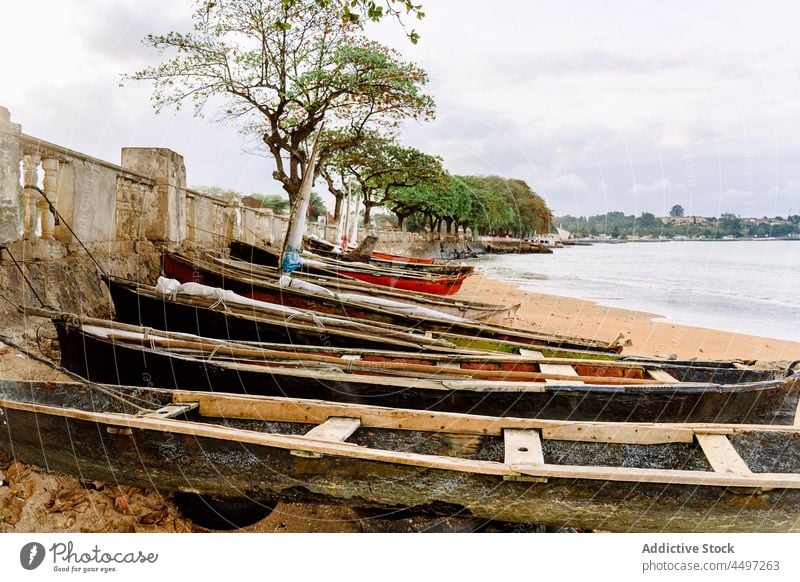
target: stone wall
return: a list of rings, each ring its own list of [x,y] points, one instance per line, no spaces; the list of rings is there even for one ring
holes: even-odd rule
[[[19,197],[20,171],[19,162],[21,158],[20,139],[21,129],[20,125],[11,123],[9,111],[0,106],[0,244],[16,240],[19,235]]]
[[[12,337],[16,341],[36,337],[37,328],[42,325],[43,319],[26,317],[13,305],[41,307],[39,299],[48,307],[61,311],[106,318],[112,314],[112,305],[108,289],[102,281],[100,270],[85,252],[53,260],[34,260],[20,264],[30,284],[28,285],[17,267],[4,250],[0,252],[1,257],[0,268],[0,318],[3,322],[1,334]],[[129,251],[125,252],[107,252],[99,245],[91,248],[92,254],[106,273],[132,280],[154,282],[160,271],[160,252],[154,247],[141,248],[136,252]]]

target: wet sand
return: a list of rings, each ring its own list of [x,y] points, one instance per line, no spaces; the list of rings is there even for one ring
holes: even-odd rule
[[[506,319],[504,323],[533,330],[611,342],[620,334],[631,341],[631,345],[625,348],[623,353],[631,355],[662,357],[788,361],[800,359],[800,343],[756,336],[726,332],[653,320],[659,315],[648,313],[603,306],[591,301],[525,291],[516,285],[493,279],[478,273],[467,279],[456,297],[477,301],[521,305],[513,321]]]

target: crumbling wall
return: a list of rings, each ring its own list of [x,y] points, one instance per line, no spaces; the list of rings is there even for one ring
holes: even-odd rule
[[[100,270],[85,252],[76,253],[60,259],[27,261],[19,264],[31,285],[26,282],[6,251],[0,251],[0,322],[0,334],[19,340],[35,337],[36,330],[45,320],[24,316],[15,306],[42,307],[38,297],[46,306],[62,311],[100,317],[108,317],[112,312],[112,303],[107,287],[102,281]],[[105,272],[111,275],[149,283],[154,283],[160,272],[160,251],[152,246],[143,246],[138,252],[104,253],[100,250],[93,250],[93,255]]]

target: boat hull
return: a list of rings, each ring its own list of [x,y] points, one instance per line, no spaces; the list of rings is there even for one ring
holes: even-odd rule
[[[332,275],[343,278],[406,291],[446,296],[457,293],[467,276],[461,272],[451,275],[435,275],[427,276],[420,274],[405,276],[398,271],[392,272],[383,271],[379,268],[369,269],[348,269],[346,265],[334,264],[320,268],[306,262],[300,268],[302,272],[311,274]],[[241,260],[270,267],[277,267],[279,262],[278,251],[272,251],[237,241],[233,241],[230,246],[231,250],[231,255]]]
[[[83,331],[82,327],[56,320],[63,367],[90,380],[103,383],[316,399],[412,409],[533,418],[584,420],[662,422],[776,422],[776,406],[783,408],[796,406],[797,394],[794,382],[782,380],[720,387],[687,384],[671,385],[576,385],[569,382],[503,383],[444,381],[345,373],[341,370],[297,369],[275,366],[216,361],[118,342]]]
[[[85,479],[154,488],[166,496],[178,490],[265,500],[341,503],[357,508],[398,509],[442,515],[470,515],[489,520],[625,532],[799,532],[800,490],[780,488],[760,491],[692,484],[642,483],[554,477],[533,481],[512,477],[501,463],[492,463],[496,474],[473,472],[471,466],[487,466],[480,461],[439,463],[431,467],[414,463],[410,456],[391,463],[391,451],[425,450],[447,455],[447,435],[409,431],[400,439],[393,432],[370,429],[355,441],[385,450],[384,461],[354,456],[342,449],[316,457],[298,456],[299,438],[265,439],[273,444],[259,444],[257,435],[282,430],[302,434],[302,428],[295,424],[228,419],[209,430],[199,417],[154,422],[134,416],[102,392],[81,385],[0,381],[0,407],[6,427],[0,434],[0,450],[8,457]],[[641,450],[637,446],[560,442],[546,443],[548,456],[585,460],[591,464],[612,460],[620,462]],[[754,472],[775,471],[777,464],[759,439],[744,434],[736,445],[765,453],[747,460]],[[796,435],[783,442],[780,471],[800,473],[799,441]],[[703,467],[695,446],[686,444],[672,454],[673,461],[689,469]],[[471,457],[498,458],[498,439],[478,436]],[[170,394],[152,390],[119,389],[117,394],[163,403],[170,402]],[[653,458],[664,457],[659,454],[666,445],[650,445]],[[431,459],[430,453],[416,458]]]
[[[484,326],[478,322],[457,322],[415,317],[407,313],[394,312],[390,309],[342,301],[335,298],[301,292],[256,279],[244,279],[222,269],[211,269],[199,261],[194,263],[183,257],[165,253],[163,258],[164,274],[183,282],[194,282],[231,290],[243,296],[267,302],[341,317],[380,322],[398,326],[405,330],[431,330],[439,337],[462,348],[518,353],[520,348],[525,349],[534,346],[550,357],[607,357],[611,352],[618,353],[623,349],[620,345],[609,345],[598,341],[576,338],[517,333],[511,328],[496,326]]]

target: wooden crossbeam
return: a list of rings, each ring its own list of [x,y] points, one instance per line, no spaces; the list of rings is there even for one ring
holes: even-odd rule
[[[697,440],[715,472],[722,473],[747,474],[751,473],[750,469],[734,448],[726,435],[718,434],[696,434]]]
[[[544,464],[544,459],[541,439],[538,431],[529,429],[520,429],[506,428],[503,432],[504,437],[505,451],[504,463],[508,465],[516,464],[539,465]]]
[[[540,373],[564,376],[574,376],[577,378],[579,375],[575,369],[571,365],[565,364],[547,364],[543,363],[539,365]],[[558,384],[581,385],[585,383],[578,380],[572,381],[546,379],[545,384]]]
[[[450,369],[460,369],[460,365],[457,363],[450,361],[442,360],[436,362],[436,366],[439,368]]]
[[[187,403],[167,405],[157,410],[145,413],[140,416],[144,416],[154,418],[162,418],[164,419],[177,417],[190,411],[196,409],[200,406],[199,402],[189,402]]]
[[[535,350],[523,348],[520,348],[519,351],[520,356],[536,359],[544,359],[544,356],[542,352]]]
[[[345,417],[330,417],[324,422],[316,426],[304,435],[303,438],[316,441],[333,442],[344,442],[361,426],[361,422],[359,418]],[[291,455],[312,458],[320,458],[322,454],[300,450],[292,450]]]
[[[674,383],[678,383],[678,380],[666,371],[659,369],[650,369],[648,371],[650,376],[654,379],[660,382],[672,384]]]

